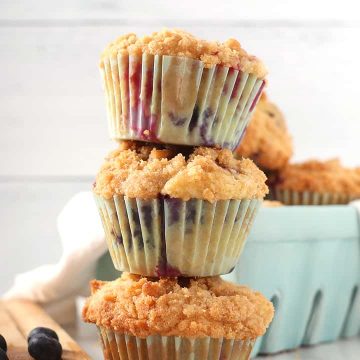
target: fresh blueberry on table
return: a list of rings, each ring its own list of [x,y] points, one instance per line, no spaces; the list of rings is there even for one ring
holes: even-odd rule
[[[7,343],[5,339],[1,334],[0,336],[0,349],[2,349],[5,353],[7,350]]]
[[[59,338],[56,332],[53,330],[49,328],[43,327],[36,327],[29,333],[27,341],[29,342],[33,336],[39,335],[39,334],[48,336],[49,337],[54,339],[59,340]]]
[[[0,360],[9,360],[9,359],[5,351],[0,348]]]
[[[28,346],[28,351],[31,356],[36,360],[61,360],[62,352],[62,347],[58,340],[52,337],[47,336],[43,334],[38,334],[31,337]]]

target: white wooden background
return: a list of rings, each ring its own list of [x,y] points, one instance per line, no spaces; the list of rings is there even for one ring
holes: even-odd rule
[[[70,196],[80,190],[87,189],[104,155],[113,145],[108,139],[104,102],[97,67],[99,54],[106,44],[122,33],[133,31],[143,34],[168,26],[187,29],[202,37],[223,40],[229,37],[237,37],[246,49],[262,58],[270,71],[268,93],[283,109],[295,141],[297,160],[312,157],[324,158],[339,156],[349,165],[360,164],[360,134],[359,75],[360,53],[360,13],[356,1],[316,1],[258,0],[238,1],[189,0],[175,1],[70,0],[60,1],[38,0],[0,0],[0,181],[1,271],[0,294],[10,285],[13,274],[42,263],[55,261],[61,251],[56,230],[56,215]]]

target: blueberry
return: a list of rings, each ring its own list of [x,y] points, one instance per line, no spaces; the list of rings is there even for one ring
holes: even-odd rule
[[[210,122],[212,115],[213,117],[213,110],[212,112],[211,108],[207,108],[204,112],[202,118],[202,124],[200,127],[200,135],[201,139],[205,142],[209,142],[209,140],[207,139],[207,135],[209,124],[209,120]]]
[[[141,211],[143,215],[143,217],[145,224],[146,228],[151,231],[153,222],[152,208],[151,204],[147,205],[144,205],[141,207]]]
[[[0,349],[2,349],[5,353],[7,350],[7,344],[5,339],[1,334],[0,336]]]
[[[0,360],[9,360],[9,359],[5,351],[0,348]]]
[[[199,118],[199,108],[197,104],[194,108],[193,112],[189,125],[189,131],[192,132],[192,131],[197,125]]]
[[[191,200],[187,202],[186,211],[186,223],[188,224],[190,223],[195,224],[196,216],[196,200]]]
[[[46,336],[54,339],[59,340],[59,338],[56,332],[53,330],[49,328],[43,327],[39,327],[35,328],[29,333],[27,341],[29,342],[31,339],[33,337],[41,334],[42,335],[46,335]]]
[[[28,351],[31,356],[36,360],[60,360],[62,356],[62,347],[58,340],[52,337],[47,336],[39,333],[39,334],[32,336],[28,344]]]
[[[165,200],[167,204],[167,206],[169,210],[169,225],[171,225],[179,221],[180,217],[181,205],[181,200],[176,198],[166,198]]]
[[[186,117],[180,118],[176,116],[173,112],[169,112],[168,115],[170,119],[170,120],[174,125],[178,127],[182,127],[185,123],[187,119]]]

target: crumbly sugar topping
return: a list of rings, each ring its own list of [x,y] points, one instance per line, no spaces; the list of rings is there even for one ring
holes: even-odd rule
[[[205,67],[211,68],[216,65],[219,65],[232,68],[257,75],[258,78],[263,78],[267,75],[267,70],[261,61],[254,56],[250,55],[243,49],[238,41],[234,39],[230,39],[222,43],[215,41],[212,42],[200,39],[187,32],[180,30],[163,29],[162,30],[140,38],[134,33],[122,35],[113,42],[109,44],[103,53],[102,58],[119,54],[140,55],[144,53],[155,55],[166,55],[192,58],[203,62]]]
[[[94,189],[95,193],[107,198],[117,195],[124,195],[130,198],[140,198],[144,199],[155,198],[160,195],[165,195],[186,201],[193,198],[211,201],[234,199],[255,198],[263,198],[269,191],[265,184],[266,176],[250,159],[236,160],[229,149],[217,149],[201,147],[193,149],[192,148],[164,147],[157,145],[126,141],[121,143],[118,149],[110,153],[97,175]]]
[[[293,153],[293,147],[292,140],[287,128],[283,115],[276,105],[268,101],[265,96],[262,96],[258,104],[246,131],[244,138],[235,152],[239,155],[251,158],[261,168],[272,170],[281,169],[287,164]]]
[[[83,311],[83,317],[86,322],[94,323],[99,326],[140,337],[144,337],[157,334],[165,336],[204,337],[239,339],[254,339],[264,334],[273,317],[274,311],[272,303],[261,294],[246,287],[227,282],[218,277],[212,277],[195,279],[175,278],[150,279],[127,273],[123,273],[120,279],[110,282],[92,281],[92,295],[87,301]]]
[[[333,159],[326,161],[310,160],[306,162],[297,164],[289,164],[278,174],[276,182],[276,187],[280,189],[289,189],[295,191],[310,191],[324,193],[334,193],[345,194],[355,196],[360,196],[360,174],[357,169],[347,168],[343,166],[338,159]]]

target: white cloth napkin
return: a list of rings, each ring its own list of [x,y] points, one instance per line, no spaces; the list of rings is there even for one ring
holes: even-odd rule
[[[78,295],[87,295],[89,280],[94,279],[97,260],[103,255],[107,248],[100,218],[91,192],[81,192],[73,197],[67,204],[58,216],[57,223],[63,249],[63,253],[57,264],[45,265],[25,273],[17,275],[13,286],[3,297],[7,299],[16,298],[27,299],[39,303],[61,324],[68,323],[75,320],[75,300]]]

